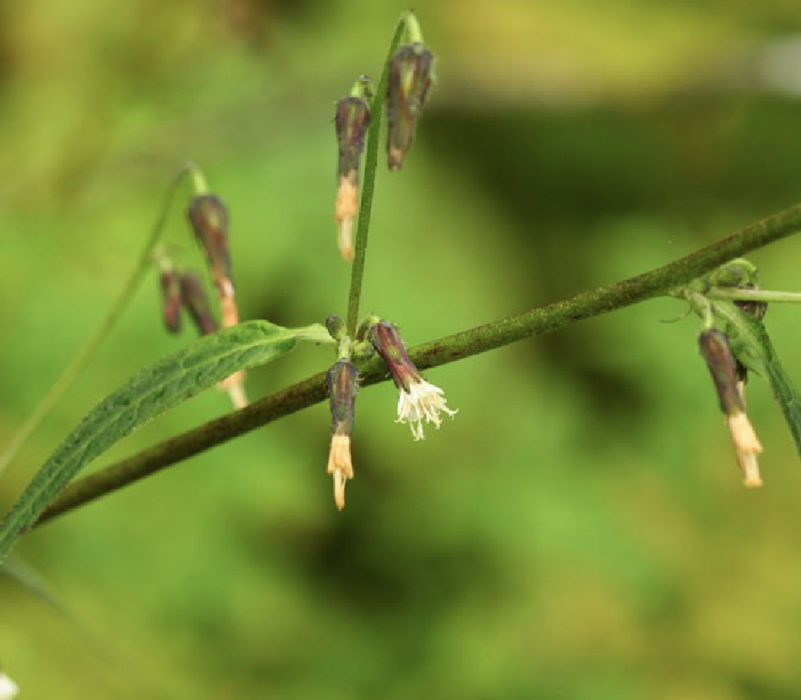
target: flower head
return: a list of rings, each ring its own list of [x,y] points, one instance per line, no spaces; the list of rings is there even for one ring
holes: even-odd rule
[[[731,352],[727,335],[717,330],[712,329],[701,333],[699,340],[700,351],[706,362],[716,388],[721,409],[726,417],[726,422],[730,430],[739,465],[744,475],[744,485],[749,488],[762,486],[762,480],[759,472],[758,457],[763,449],[746,414],[744,394],[744,382],[739,380],[737,363]]]
[[[229,216],[226,208],[221,199],[213,194],[205,193],[196,195],[190,204],[187,214],[196,237],[205,254],[212,272],[212,276],[217,287],[221,297],[226,295],[228,285],[232,287],[231,276],[231,262],[229,248]]]
[[[442,421],[440,417],[441,411],[453,417],[458,411],[449,408],[444,397],[443,390],[425,380],[410,359],[403,342],[395,326],[382,319],[371,327],[370,334],[373,344],[389,368],[399,392],[397,423],[408,423],[415,440],[425,439],[423,421],[434,424],[438,430]]]
[[[335,219],[338,229],[338,242],[342,256],[347,261],[351,261],[354,255],[353,244],[353,228],[358,207],[358,188],[360,156],[364,146],[365,136],[371,120],[370,106],[363,97],[352,95],[337,101],[335,124],[338,143],[338,186],[335,204]]]
[[[390,66],[387,97],[388,138],[387,143],[388,166],[391,171],[400,169],[413,142],[417,123],[421,115],[430,87],[434,61],[434,55],[420,42],[402,45],[393,56]]]
[[[345,488],[347,480],[354,477],[350,447],[355,415],[355,401],[358,389],[358,371],[348,360],[339,360],[327,373],[330,404],[332,416],[332,436],[327,469],[327,473],[332,475],[334,483],[334,498],[337,508],[341,511],[345,505]]]

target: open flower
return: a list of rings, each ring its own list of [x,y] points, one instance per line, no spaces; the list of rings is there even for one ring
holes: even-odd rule
[[[334,483],[334,498],[337,508],[341,511],[345,505],[345,490],[346,482],[354,477],[350,447],[355,415],[355,401],[358,389],[358,371],[348,360],[340,360],[332,366],[328,373],[328,382],[330,405],[332,416],[332,436],[327,469],[327,473],[332,475]]]
[[[731,352],[726,334],[714,329],[702,332],[699,338],[699,347],[708,367],[717,391],[721,409],[726,416],[726,423],[730,430],[739,465],[744,475],[744,486],[751,488],[762,486],[762,481],[759,470],[758,457],[763,449],[746,414],[744,392],[744,383],[738,379],[737,364]]]
[[[12,700],[18,694],[18,686],[4,673],[0,669],[0,700]]]
[[[447,406],[443,390],[425,380],[410,359],[403,343],[394,325],[382,320],[372,326],[370,332],[373,344],[387,365],[399,390],[398,413],[397,422],[408,423],[415,440],[425,439],[423,421],[434,424],[438,430],[442,421],[440,415],[441,411],[453,417],[458,412]]]

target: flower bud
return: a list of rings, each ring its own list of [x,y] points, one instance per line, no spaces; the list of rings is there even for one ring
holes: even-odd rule
[[[404,344],[395,326],[382,319],[370,328],[370,338],[375,348],[389,368],[399,392],[398,417],[396,422],[408,423],[415,440],[424,439],[423,420],[434,425],[438,429],[441,424],[440,412],[444,412],[453,417],[458,411],[448,408],[442,389],[426,381],[417,369],[409,357]]]
[[[338,229],[338,242],[342,256],[347,261],[353,260],[353,228],[358,208],[358,188],[360,156],[364,146],[365,136],[371,120],[369,103],[361,97],[351,95],[336,102],[335,126],[338,143],[338,186],[335,204],[335,219]]]
[[[387,103],[388,131],[387,152],[389,169],[393,171],[401,168],[414,139],[416,125],[424,107],[430,86],[434,59],[433,55],[421,42],[400,46],[391,61],[388,86]]]
[[[405,346],[395,326],[384,319],[370,327],[370,336],[374,346],[389,368],[396,386],[404,391],[408,391],[411,383],[420,378],[420,374],[410,359]]]
[[[203,283],[197,272],[189,271],[181,275],[180,280],[181,295],[184,306],[191,316],[201,335],[207,335],[218,331],[218,324],[211,310]]]
[[[229,218],[227,210],[220,198],[212,194],[200,194],[193,198],[187,213],[196,237],[206,256],[210,266],[213,280],[221,297],[232,296],[233,288],[231,277],[231,265],[228,241],[229,235]]]
[[[737,388],[738,378],[735,360],[730,350],[728,337],[720,331],[713,329],[701,333],[699,337],[699,345],[700,351],[707,364],[716,389],[721,410],[727,416],[744,410],[742,399]]]
[[[344,320],[337,315],[332,315],[326,318],[325,325],[330,335],[334,340],[339,341],[343,339],[346,333],[346,328]]]
[[[179,333],[181,325],[181,308],[182,304],[181,285],[180,277],[175,270],[169,269],[161,272],[160,277],[160,285],[162,301],[163,315],[165,326],[170,333]]]
[[[744,474],[744,484],[748,487],[757,487],[762,485],[757,458],[762,451],[762,447],[746,414],[742,390],[744,386],[739,377],[737,364],[731,352],[727,335],[717,330],[712,329],[701,333],[699,340],[700,351],[706,362],[716,388],[721,409],[726,416],[726,422],[730,430],[740,467]]]
[[[332,419],[332,436],[327,469],[327,473],[332,475],[334,482],[334,497],[337,508],[341,511],[345,505],[345,483],[354,477],[350,446],[355,416],[355,402],[358,389],[358,371],[349,361],[341,360],[334,364],[328,372],[327,378]]]

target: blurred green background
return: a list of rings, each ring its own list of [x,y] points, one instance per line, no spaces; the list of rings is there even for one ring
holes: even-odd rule
[[[801,696],[801,468],[766,383],[752,382],[749,409],[763,443],[764,490],[746,492],[696,342],[697,320],[660,323],[685,311],[677,301],[659,299],[428,373],[460,413],[421,444],[393,420],[397,395],[390,383],[367,389],[359,397],[348,508],[335,512],[326,468],[329,416],[324,404],[266,427],[78,511],[24,538],[14,555],[40,573],[62,608],[58,611],[9,579],[0,577],[0,661],[29,698],[382,698],[471,698],[781,700]],[[426,41],[438,55],[439,80],[403,172],[378,176],[363,307],[397,322],[411,345],[650,269],[801,199],[801,8],[789,0],[446,1],[416,4]],[[168,181],[179,164],[192,157],[231,208],[234,269],[243,316],[299,326],[345,310],[349,269],[338,257],[332,218],[336,159],[332,106],[362,71],[376,78],[402,4],[372,1],[208,0],[197,2],[7,1],[0,4],[0,413],[0,442],[5,443],[100,322],[142,249]],[[173,338],[162,331],[154,273],[94,361],[0,483],[0,506],[6,510],[57,443],[96,402],[145,365],[191,342],[192,331]],[[225,397],[211,390],[134,434],[93,465],[94,469],[230,410]],[[328,366],[329,351],[310,347],[249,375],[250,395],[261,396]],[[801,240],[790,239],[753,254],[766,287],[797,290]],[[792,379],[801,384],[801,310],[774,306],[765,321]],[[188,262],[201,263],[181,212],[189,196],[185,189],[167,234]]]

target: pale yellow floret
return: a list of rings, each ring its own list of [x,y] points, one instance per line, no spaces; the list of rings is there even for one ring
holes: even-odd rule
[[[354,478],[354,473],[351,459],[350,436],[343,434],[335,434],[332,438],[328,462],[327,473],[333,475],[334,489],[334,498],[336,506],[340,512],[345,506],[345,488],[347,480]]]
[[[744,475],[744,486],[751,488],[762,486],[762,480],[760,475],[757,457],[763,450],[755,432],[745,412],[739,412],[727,417],[727,421],[735,448],[739,465]]]
[[[246,375],[244,371],[238,371],[220,382],[218,385],[218,390],[229,393],[233,406],[237,409],[246,408],[249,404],[244,385],[244,381]]]
[[[358,207],[358,193],[355,170],[347,176],[340,177],[335,203],[335,219],[338,229],[338,244],[343,258],[347,261],[352,261],[354,256],[353,241],[353,229]]]

